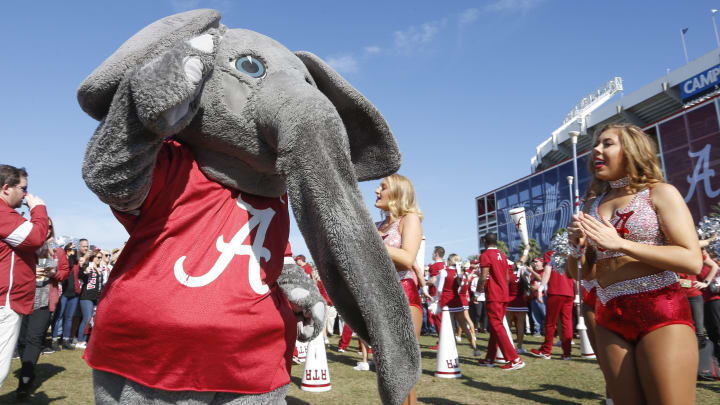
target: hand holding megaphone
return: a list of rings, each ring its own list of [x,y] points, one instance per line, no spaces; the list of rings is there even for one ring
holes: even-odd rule
[[[519,234],[522,241],[526,247],[529,247],[529,240],[526,220],[525,209],[524,207],[519,207],[510,210],[509,213],[512,220]]]

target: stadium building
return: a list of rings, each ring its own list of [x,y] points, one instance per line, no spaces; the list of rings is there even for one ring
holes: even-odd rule
[[[639,126],[657,141],[660,160],[666,181],[674,185],[684,197],[696,222],[711,211],[712,206],[720,201],[720,47],[617,100],[612,100],[613,95],[622,91],[622,79],[617,77],[579,102],[567,115],[562,125],[552,135],[537,146],[531,161],[532,174],[476,197],[479,248],[483,247],[481,237],[488,232],[496,232],[499,239],[506,242],[513,256],[521,240],[507,211],[517,207],[525,207],[529,235],[546,248],[555,231],[567,225],[572,213],[571,193],[567,177],[573,175],[572,146],[569,134],[573,130],[580,133],[577,141],[579,189],[582,196],[590,180],[587,165],[594,130],[610,123],[628,122]]]

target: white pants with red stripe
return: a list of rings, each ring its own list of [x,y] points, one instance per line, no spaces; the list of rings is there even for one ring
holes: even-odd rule
[[[16,347],[17,342],[22,321],[22,315],[18,314],[7,306],[0,306],[0,387],[2,387],[4,381],[9,373],[11,365],[13,353]]]

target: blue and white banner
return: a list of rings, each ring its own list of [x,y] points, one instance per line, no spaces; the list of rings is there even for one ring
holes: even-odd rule
[[[720,82],[720,64],[706,70],[701,73],[686,80],[681,84],[681,89],[682,99],[685,100],[695,95],[717,86]]]

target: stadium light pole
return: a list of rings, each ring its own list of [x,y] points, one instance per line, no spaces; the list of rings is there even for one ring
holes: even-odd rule
[[[715,18],[715,16],[718,11],[717,9],[712,9],[711,11],[712,19],[716,41],[716,42],[719,48],[720,46],[720,37],[718,34],[718,30]]]

